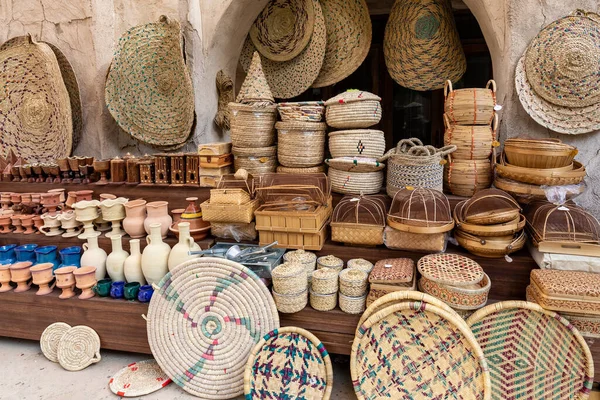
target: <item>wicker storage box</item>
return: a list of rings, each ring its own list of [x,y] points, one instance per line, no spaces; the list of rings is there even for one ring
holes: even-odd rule
[[[250,202],[250,195],[246,190],[233,188],[231,189],[214,189],[210,191],[210,203],[215,204],[232,204],[239,205],[244,204]]]
[[[338,293],[327,294],[323,295],[324,294],[318,294],[311,291],[310,294],[310,303],[312,308],[318,311],[330,311],[334,309],[337,305],[337,297]]]
[[[210,143],[202,144],[198,145],[198,154],[202,156],[218,156],[226,154],[231,153],[231,149],[232,145],[231,142],[220,142],[216,143]]]
[[[366,307],[366,295],[361,296],[359,297],[355,297],[347,296],[339,292],[338,300],[340,309],[344,312],[348,314],[361,314],[365,311]]]
[[[479,191],[490,187],[493,179],[492,163],[488,160],[459,160],[450,158],[450,162],[445,165],[444,170],[444,188],[449,192],[455,195],[465,197],[471,197]]]
[[[536,302],[546,309],[559,312],[582,314],[600,315],[600,275],[586,272],[551,270],[532,270],[530,277],[530,285],[528,289],[530,294]]]
[[[344,269],[339,275],[340,288],[340,293],[352,297],[361,297],[367,293],[368,285],[368,274],[364,271],[356,269]]]
[[[445,125],[444,144],[457,146],[457,150],[452,155],[454,159],[469,160],[487,160],[492,154],[493,146],[498,144],[496,141],[496,132],[498,121],[498,116],[494,117],[494,126],[486,125],[468,125],[470,126],[451,124],[446,114],[444,116]]]
[[[235,103],[230,103],[229,108],[231,115],[230,123],[231,129],[231,139],[234,147],[242,147],[246,148],[271,146],[275,143],[276,139],[275,131],[274,127],[277,120],[277,115],[276,106],[261,107],[250,105]]]
[[[291,102],[279,103],[277,107],[282,121],[299,121],[318,122],[322,121],[325,110],[324,102],[320,101],[314,101],[312,102]]]
[[[235,170],[244,169],[250,174],[257,175],[276,171],[277,164],[277,146],[262,147],[258,147],[249,148],[237,147],[233,145],[232,152],[234,156],[234,162]]]
[[[370,274],[374,267],[373,263],[367,260],[360,258],[356,259],[352,259],[348,260],[347,267],[350,269],[358,269],[364,271],[368,274]]]
[[[310,281],[312,273],[316,268],[316,264],[317,256],[313,253],[301,250],[286,252],[283,257],[284,261],[296,264],[302,265],[307,273],[308,280]]]
[[[400,231],[387,226],[384,230],[384,243],[387,248],[395,250],[406,250],[424,253],[434,253],[443,252],[446,250],[448,233],[424,234]]]
[[[356,129],[358,130],[348,130],[331,132],[329,135],[329,150],[333,158],[346,157],[354,157],[379,158],[384,155],[386,146],[384,132],[377,130]]]
[[[313,233],[319,233],[332,214],[332,198],[330,197],[326,206],[320,205],[313,211],[284,211],[274,210],[268,205],[264,205],[260,207],[255,211],[256,221],[256,229],[260,231],[294,232]]]
[[[331,224],[331,240],[353,245],[361,245],[374,246],[383,244],[383,231],[385,227],[386,215],[389,202],[385,196],[376,195],[374,196],[347,196],[342,199],[335,208],[332,217]]]
[[[259,241],[260,245],[266,245],[278,240],[278,246],[276,247],[291,249],[301,249],[315,251],[320,251],[325,244],[326,238],[327,227],[324,225],[319,232],[315,233],[276,232],[274,231],[259,231]]]
[[[316,294],[328,294],[337,293],[339,286],[338,273],[335,269],[327,268],[322,268],[317,270],[312,273],[311,286],[311,291]]]
[[[307,272],[303,266],[299,264],[289,263],[280,264],[280,265],[273,269],[271,273],[273,285],[273,290],[282,295],[298,294],[304,291],[308,288]]]
[[[344,267],[344,261],[341,259],[332,255],[328,255],[317,258],[317,269],[326,268],[332,269],[338,272],[338,273],[342,271]]]
[[[371,93],[357,90],[349,90],[326,101],[326,121],[329,126],[340,129],[349,128],[366,128],[377,124],[381,120],[382,114],[382,109],[380,104],[381,98]]]
[[[369,276],[369,282],[379,284],[405,284],[410,283],[414,280],[415,270],[415,264],[413,260],[408,258],[397,258],[393,259],[387,259],[379,260],[375,265]]]
[[[490,80],[484,89],[473,88],[453,90],[451,81],[446,82],[444,90],[445,101],[444,110],[451,122],[455,124],[466,125],[489,125],[492,121],[495,114],[496,98],[496,81]]]
[[[233,156],[230,154],[224,154],[226,155],[212,156],[200,156],[200,168],[219,168],[233,164]]]
[[[484,277],[479,283],[460,287],[449,285],[440,284],[423,277],[419,281],[419,290],[423,292],[431,295],[443,301],[454,309],[467,310],[476,310],[486,305],[491,286],[491,282],[488,276],[484,273]]]
[[[381,284],[371,283],[369,292],[367,296],[366,303],[367,308],[378,299],[390,293],[400,291],[413,291],[417,290],[416,277],[414,273],[412,281],[408,283],[388,284]]]
[[[218,181],[218,177],[214,176],[200,176],[200,187],[209,187],[216,188],[217,186]]]
[[[201,204],[202,213],[204,221],[213,222],[219,222],[250,223],[254,218],[254,212],[258,207],[259,202],[255,199],[243,204],[238,205],[236,204],[214,204],[207,200]]]
[[[304,309],[308,303],[308,289],[301,292],[289,294],[280,294],[273,290],[272,294],[278,311],[282,313],[296,313]]]
[[[275,125],[278,132],[278,161],[282,166],[299,168],[304,167],[312,167],[322,164],[325,158],[326,123],[312,122],[290,121],[292,122],[279,122]]]

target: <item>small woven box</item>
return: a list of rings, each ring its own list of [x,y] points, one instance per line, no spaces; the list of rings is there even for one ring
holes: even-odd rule
[[[338,292],[338,277],[339,273],[335,269],[327,268],[326,267],[317,270],[312,273],[311,288],[312,292],[319,294],[330,294]]]
[[[334,309],[337,305],[337,293],[327,294],[324,295],[311,292],[310,293],[310,303],[312,308],[319,311],[330,311]]]
[[[298,293],[292,294],[279,294],[274,289],[272,293],[278,311],[282,313],[295,313],[300,311],[305,308],[308,302],[308,290],[306,289],[303,291]]]
[[[350,269],[358,269],[364,271],[368,274],[371,272],[374,267],[373,263],[367,260],[360,258],[358,259],[352,259],[347,262],[347,267]]]
[[[404,258],[397,258],[393,259],[384,259],[377,262],[373,268],[369,276],[369,283],[394,284],[404,284],[412,282],[415,271],[415,264],[412,259]]]
[[[339,296],[339,305],[341,310],[346,313],[351,314],[360,314],[364,312],[366,307],[366,295],[358,297],[354,297],[346,296],[340,293]]]
[[[310,281],[312,274],[316,267],[316,262],[317,256],[313,253],[300,249],[301,250],[292,251],[285,253],[283,257],[285,262],[290,262],[302,265],[306,272],[308,281]]]
[[[355,297],[360,297],[366,294],[368,286],[367,279],[368,281],[368,274],[364,271],[356,269],[346,269],[341,272],[339,276],[340,284],[340,292],[346,296]]]
[[[533,297],[534,301],[546,309],[554,311],[579,314],[600,315],[600,275],[594,273],[574,271],[550,270],[538,270],[536,269],[531,271],[530,279],[531,283],[528,289],[528,293]]]
[[[273,287],[274,291],[282,295],[296,294],[308,289],[306,271],[302,265],[288,262],[280,265],[273,269],[271,275],[272,275]]]
[[[317,259],[317,269],[325,268],[335,269],[338,273],[341,272],[344,266],[344,261],[341,259],[332,255],[322,256]]]

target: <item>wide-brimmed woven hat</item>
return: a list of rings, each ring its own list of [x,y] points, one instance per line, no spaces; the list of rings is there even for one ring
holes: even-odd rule
[[[545,100],[553,104],[565,107],[585,107],[600,103],[600,65],[597,61],[600,57],[600,14],[578,10],[570,15],[555,21],[543,28],[531,42],[525,55],[525,62],[527,79],[536,94]]]
[[[302,52],[309,42],[313,31],[315,20],[314,0],[271,0],[256,19],[249,33],[253,43],[261,54],[268,59],[279,62],[291,60]]]
[[[194,119],[194,98],[191,78],[184,59],[183,46],[183,39],[179,22],[161,15],[159,21],[133,27],[120,38],[106,82],[105,95],[107,107],[122,129],[138,140],[155,146],[174,147],[184,145],[191,133]]]
[[[446,80],[456,81],[460,79],[466,70],[466,60],[454,20],[450,0],[397,0],[392,9],[386,26],[384,40],[384,54],[387,67],[390,74],[395,81],[402,86],[415,90],[424,91],[443,88]]]
[[[4,120],[0,142],[0,153],[5,154],[10,150],[28,162],[45,162],[51,159],[68,157],[71,153],[73,140],[73,127],[70,98],[62,76],[59,64],[54,52],[47,44],[34,41],[30,35],[5,45],[0,51],[0,74],[3,88],[0,100],[0,109]]]
[[[521,103],[526,112],[538,123],[543,126],[556,132],[567,134],[580,134],[598,130],[600,129],[600,103],[590,106],[573,108],[559,106],[549,102],[536,94],[530,85],[526,72],[525,56],[518,61],[515,76],[515,85]]]
[[[319,75],[312,86],[316,88],[332,85],[344,79],[353,73],[364,61],[370,49],[372,36],[372,24],[368,8],[365,0],[322,0],[321,5],[325,21],[327,36],[325,59]]]
[[[313,33],[309,43],[306,47],[299,55],[288,61],[282,62],[273,61],[268,59],[262,59],[262,67],[268,83],[274,97],[282,99],[286,99],[298,96],[309,89],[319,74],[324,60],[327,36],[326,33],[325,22],[319,0],[312,0],[315,13],[315,20]],[[240,58],[240,61],[245,71],[249,69],[254,53],[256,49],[249,35],[244,44]]]
[[[259,53],[255,50],[247,75],[237,96],[236,101],[238,103],[254,105],[269,105],[274,103],[274,98],[262,67],[262,61]]]

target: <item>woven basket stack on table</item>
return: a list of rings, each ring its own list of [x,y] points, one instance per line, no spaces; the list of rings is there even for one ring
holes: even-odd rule
[[[305,267],[299,263],[286,261],[271,271],[273,286],[272,293],[278,310],[283,313],[295,313],[300,311],[305,308],[308,302],[308,288],[307,271]]]
[[[456,205],[453,215],[456,226],[454,237],[460,245],[473,254],[488,258],[500,258],[522,249],[526,242],[525,229],[526,220],[517,201],[507,193],[497,189],[486,189],[478,192],[472,198],[462,201]]]
[[[329,126],[341,130],[329,132],[329,148],[332,158],[325,161],[329,166],[329,175],[333,192],[345,194],[374,194],[379,192],[383,184],[383,171],[385,165],[376,160],[385,153],[385,137],[382,131],[367,128],[377,124],[381,119],[381,98],[371,93],[357,90],[349,90],[326,101],[326,119]]]
[[[233,173],[233,157],[231,153],[231,143],[227,142],[221,142],[217,143],[212,143],[202,144],[198,146],[198,153],[200,157],[200,166],[199,173],[201,186],[212,187],[216,187],[217,183],[221,176]]]
[[[491,156],[493,152],[493,148],[498,146],[497,137],[498,117],[496,113],[497,106],[496,101],[496,81],[490,80],[485,89],[472,88],[454,90],[451,81],[447,81],[444,88],[445,102],[445,110],[444,119],[446,127],[444,141],[446,145],[453,145],[458,148],[450,157],[449,163],[445,165],[444,174],[444,181],[445,189],[456,196],[471,197],[478,191],[490,187],[493,179]]]
[[[349,314],[361,314],[365,311],[366,305],[366,301],[368,290],[368,281],[369,273],[363,270],[355,268],[346,268],[339,275],[339,305],[341,310]]]
[[[416,290],[416,275],[415,264],[412,259],[404,258],[390,259],[379,260],[375,265],[369,275],[370,290],[367,297],[366,306],[368,307],[381,297],[393,292]]]
[[[318,257],[316,262],[317,266],[317,269],[327,268],[335,270],[338,273],[342,271],[344,267],[344,261],[336,256],[330,255]]]

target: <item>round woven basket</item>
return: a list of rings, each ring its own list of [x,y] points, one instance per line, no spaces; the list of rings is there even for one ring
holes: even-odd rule
[[[308,280],[310,280],[312,273],[316,268],[316,263],[317,257],[314,253],[302,250],[297,250],[295,251],[290,251],[285,253],[283,257],[285,262],[289,263],[298,264],[302,265],[306,273]]]
[[[460,246],[464,248],[471,253],[478,256],[488,258],[501,258],[518,251],[524,247],[527,238],[524,231],[513,235],[497,237],[478,237],[462,231],[456,230],[454,233],[454,237]]]
[[[444,86],[444,94],[445,100],[444,111],[450,122],[457,125],[489,125],[494,121],[496,102],[496,83],[492,80],[488,81],[486,88],[470,88],[454,90],[451,81],[447,80]]]
[[[446,190],[455,195],[465,197],[471,197],[479,191],[490,187],[493,180],[493,175],[492,166],[489,160],[462,160],[452,159],[444,166],[444,183]]]
[[[359,157],[340,157],[338,158],[326,159],[325,162],[330,168],[342,171],[361,173],[366,172],[374,172],[383,170],[385,168],[385,164],[380,162],[375,159],[371,158]]]
[[[330,311],[336,308],[337,304],[337,297],[338,293],[337,292],[330,294],[318,294],[310,291],[310,303],[312,308],[318,311]]]
[[[485,273],[484,278],[477,284],[471,286],[461,287],[456,287],[448,285],[439,284],[422,277],[419,281],[419,290],[442,300],[454,309],[463,310],[476,310],[486,305],[491,285],[491,281]]]
[[[494,181],[495,187],[508,193],[513,197],[521,204],[528,204],[537,200],[545,200],[547,199],[545,191],[538,185],[529,184],[516,181],[497,176]],[[566,193],[566,199],[569,200],[577,196],[585,191],[585,185],[581,184],[577,186],[575,191]],[[548,187],[552,190],[554,187]]]
[[[384,134],[381,130],[356,129],[354,130],[348,130],[332,132],[329,135],[329,149],[333,158],[344,157],[354,157],[352,156],[371,158],[381,158],[385,152],[386,144]]]
[[[249,269],[240,264],[220,258],[203,257],[180,264],[162,278],[150,302],[147,319],[148,339],[152,353],[162,369],[175,383],[192,395],[206,399],[220,399],[237,397],[243,393],[243,376],[248,357],[253,347],[265,334],[279,327],[279,316],[273,298],[258,276]]]
[[[277,107],[280,115],[283,122],[299,121],[310,122],[321,122],[324,114],[325,108],[323,101],[313,101],[311,102],[299,102],[279,103]]]
[[[278,159],[279,163],[285,166],[298,168],[305,167],[311,167],[317,165],[322,164],[325,157],[326,124],[322,123],[295,121],[289,122],[278,122],[275,126],[278,131]]]
[[[79,371],[84,369],[90,365],[101,361],[100,348],[100,339],[97,333],[92,329],[86,326],[77,326],[71,328],[63,334],[60,340],[57,351],[57,356],[59,364],[67,371]]]
[[[320,173],[324,173],[326,170],[325,165],[319,165],[314,167],[296,168],[292,168],[288,167],[280,166],[277,167],[277,172],[279,173],[294,174],[305,174]]]
[[[363,271],[367,273],[368,274],[371,272],[374,267],[373,263],[367,260],[360,258],[358,259],[352,259],[348,261],[347,266],[350,269],[358,269]]]
[[[348,314],[360,314],[365,311],[366,303],[366,295],[358,297],[353,297],[347,296],[341,293],[339,295],[339,306],[342,311]]]
[[[525,183],[537,185],[557,186],[570,185],[576,185],[582,182],[586,175],[586,169],[581,163],[574,161],[571,169],[567,170],[570,167],[564,167],[557,169],[541,169],[518,167],[508,164],[505,160],[502,154],[499,160],[495,165],[497,176]]]
[[[109,387],[113,393],[121,397],[137,397],[147,395],[157,391],[171,383],[171,379],[163,372],[157,362],[153,359],[133,363],[122,369],[113,376],[109,382]]]
[[[344,269],[339,275],[340,289],[340,293],[352,297],[361,297],[365,295],[367,291],[368,285],[368,274],[364,271],[356,269]]]
[[[446,285],[463,287],[478,284],[484,277],[484,272],[481,266],[473,260],[467,257],[456,254],[442,254],[433,254],[422,257],[417,263],[417,267],[422,276],[433,282]]]
[[[307,289],[307,273],[303,265],[289,262],[280,265],[273,269],[271,273],[274,291],[282,295],[291,295],[301,293]]]
[[[308,302],[308,289],[301,291],[303,292],[288,294],[280,294],[273,290],[272,294],[278,311],[282,313],[296,313],[304,309]]]
[[[111,114],[123,130],[136,139],[149,144],[162,147],[181,146],[186,142],[191,133],[194,120],[194,95],[190,74],[185,62],[183,51],[183,38],[179,22],[161,15],[160,21],[136,26],[127,31],[119,40],[106,81],[105,96],[107,106]]]
[[[270,332],[261,339],[252,350],[247,363],[244,378],[244,391],[247,399],[256,399],[260,398],[273,399],[317,399],[330,400],[333,384],[333,371],[329,354],[319,339],[309,332],[303,329],[295,327],[284,327]]]
[[[507,162],[514,166],[527,168],[550,169],[572,166],[575,157],[578,153],[577,149],[573,146],[552,140],[544,140],[522,139],[515,138],[511,139],[507,139],[504,144],[504,155]]]
[[[327,255],[329,256],[324,256],[317,258],[317,269],[325,268],[329,268],[337,271],[338,273],[341,272],[344,266],[344,261],[341,259],[332,255]]]
[[[72,327],[65,323],[61,322],[57,322],[48,326],[43,332],[40,339],[40,344],[42,352],[47,359],[53,362],[58,362],[57,352],[59,343],[62,336]]]
[[[275,129],[274,129],[277,118],[276,106],[261,107],[230,102],[228,106],[231,114],[231,138],[233,146],[249,148],[256,147],[268,147],[274,145],[276,140]]]
[[[339,272],[337,270],[325,267],[317,270],[312,273],[311,286],[311,292],[318,294],[328,295],[327,294],[337,293],[339,287],[338,282],[338,276]]]
[[[383,171],[369,172],[354,172],[342,171],[329,167],[328,174],[331,184],[331,190],[336,193],[347,194],[375,194],[380,192],[383,184],[384,175]]]
[[[450,123],[448,117],[444,115],[446,130],[445,128],[444,145],[454,145],[458,148],[452,155],[453,158],[463,160],[487,160],[492,154],[492,147],[497,144],[496,137],[498,118],[497,115],[494,120],[494,127],[487,125],[469,125],[471,126],[458,125]]]

